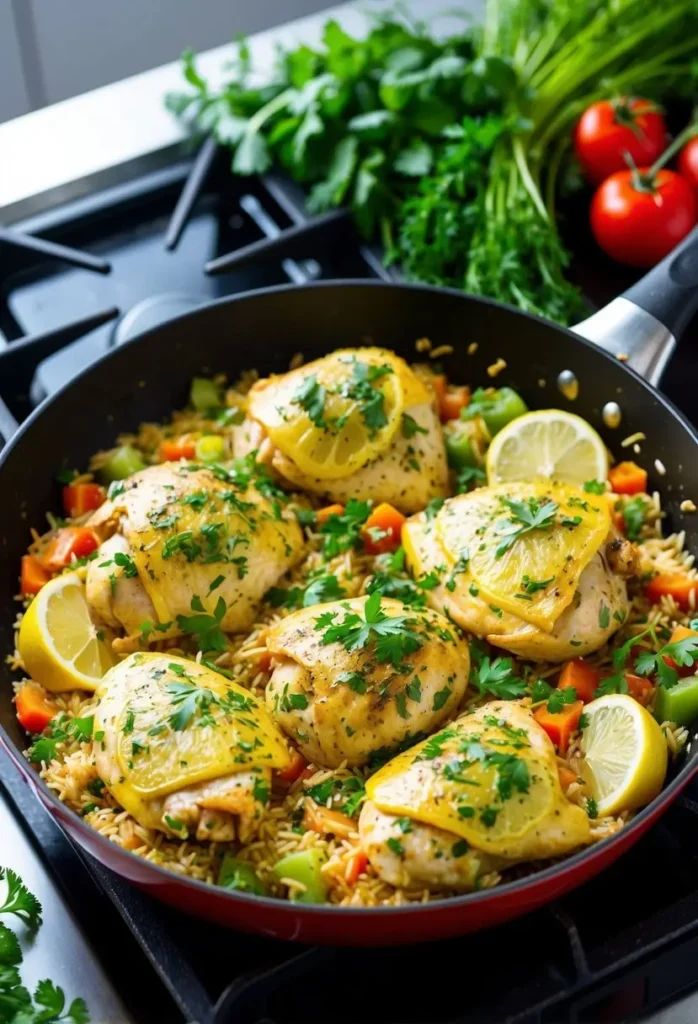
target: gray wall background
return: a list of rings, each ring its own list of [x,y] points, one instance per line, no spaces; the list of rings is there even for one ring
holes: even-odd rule
[[[328,7],[332,0],[0,0],[0,122],[175,59],[187,45],[199,51],[228,42],[236,32],[252,33]]]

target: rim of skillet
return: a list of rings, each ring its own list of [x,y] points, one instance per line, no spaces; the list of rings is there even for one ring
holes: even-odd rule
[[[276,897],[255,895],[226,889],[170,871],[166,868],[143,860],[132,852],[119,847],[117,856],[127,857],[164,881],[234,903],[246,903],[252,908],[262,904],[281,913],[320,916],[331,914],[373,917],[377,914],[396,917],[419,912],[438,912],[439,908],[480,904],[515,893],[574,871],[578,865],[595,861],[608,850],[641,829],[646,818],[663,806],[668,806],[698,768],[698,759],[689,741],[685,762],[672,780],[650,804],[640,810],[633,819],[614,834],[552,865],[517,879],[477,892],[445,897],[430,902],[395,906],[357,907],[334,905],[302,905]],[[232,305],[277,293],[336,288],[367,288],[422,291],[434,294],[445,294],[504,310],[553,329],[618,367],[618,360],[604,349],[569,329],[510,305],[450,288],[419,284],[348,278],[310,282],[302,285],[282,284],[252,290],[214,300],[143,332],[124,344],[105,353],[82,370],[37,406],[22,423],[0,454],[0,473],[9,454],[47,409],[96,367],[117,357],[130,346],[166,328],[170,323],[197,319],[199,314],[212,306]],[[27,765],[22,764],[23,755],[0,724],[0,733],[20,771],[31,778],[33,784],[40,787],[45,798],[71,820],[72,827],[90,838],[90,842],[114,855],[114,844],[90,826],[52,792],[43,779]],[[698,431],[672,402],[627,364],[620,364],[622,371],[632,377],[682,425],[698,449]]]

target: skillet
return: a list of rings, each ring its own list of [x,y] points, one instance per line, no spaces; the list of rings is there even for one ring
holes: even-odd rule
[[[59,507],[58,470],[86,464],[95,450],[111,447],[117,434],[135,429],[140,422],[163,420],[185,403],[192,376],[223,371],[232,379],[252,365],[264,375],[285,370],[296,351],[314,359],[336,349],[376,343],[414,360],[414,342],[425,335],[436,345],[453,345],[443,364],[453,382],[491,385],[486,368],[502,357],[507,365],[495,383],[512,385],[531,408],[566,407],[588,419],[619,458],[622,438],[642,430],[646,435],[640,460],[649,471],[649,489],[661,492],[669,530],[685,529],[687,549],[698,552],[698,517],[683,514],[679,506],[686,496],[698,500],[698,433],[655,388],[673,346],[698,305],[698,228],[668,258],[622,296],[571,331],[509,307],[451,290],[379,282],[342,281],[270,288],[218,301],[159,326],[104,356],[40,406],[19,429],[0,456],[0,589],[0,649],[13,650],[18,566],[29,539],[29,526],[43,523],[45,510]],[[487,927],[522,914],[571,890],[615,860],[651,826],[698,770],[698,725],[693,729],[682,760],[659,796],[616,835],[535,874],[485,891],[417,905],[370,909],[304,905],[220,889],[173,874],[110,843],[58,800],[21,755],[27,741],[15,717],[10,672],[3,660],[0,682],[0,740],[44,806],[85,851],[129,881],[179,909],[225,925],[283,939],[338,944],[383,945],[442,938]],[[570,373],[578,383],[578,396],[571,399]],[[667,469],[662,477],[654,466],[656,459]]]

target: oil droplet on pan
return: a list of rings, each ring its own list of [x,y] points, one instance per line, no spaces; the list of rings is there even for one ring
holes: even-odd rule
[[[615,429],[620,425],[622,418],[622,412],[617,402],[609,401],[604,406],[602,410],[602,416],[604,424],[611,429]]]
[[[578,397],[579,391],[579,382],[573,371],[569,370],[562,370],[558,376],[557,381],[557,385],[559,390],[567,400],[574,401]]]

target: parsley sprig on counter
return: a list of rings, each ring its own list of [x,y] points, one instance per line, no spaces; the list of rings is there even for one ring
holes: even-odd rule
[[[659,100],[691,94],[698,11],[690,0],[667,0],[659,6],[627,0],[486,0],[482,29],[468,27],[440,38],[396,9],[376,17],[365,39],[353,38],[334,19],[327,22],[319,48],[301,44],[282,50],[268,85],[250,80],[250,53],[243,43],[227,79],[215,88],[200,75],[191,52],[184,54],[183,71],[188,91],[167,97],[169,109],[232,150],[234,174],[262,174],[275,162],[309,190],[309,208],[315,213],[347,205],[363,235],[382,241],[388,261],[399,261],[407,278],[488,296],[567,324],[583,312],[579,290],[567,280],[568,253],[556,225],[556,201],[578,181],[568,158],[572,128],[581,111],[600,97],[635,93]]]
[[[64,991],[48,979],[39,981],[32,995],[22,983],[20,969],[23,957],[19,939],[4,923],[0,922],[0,1021],[16,1024],[89,1024],[89,1015],[85,1000],[76,997],[67,1007]],[[6,888],[4,901],[0,906],[0,915],[10,914],[15,916],[33,931],[38,930],[42,922],[42,908],[37,898],[30,892],[16,873],[8,868],[0,868],[0,887],[5,883]]]

